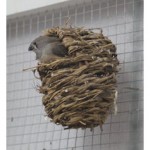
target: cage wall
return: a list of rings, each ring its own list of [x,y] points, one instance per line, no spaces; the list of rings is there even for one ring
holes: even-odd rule
[[[70,3],[66,2],[63,6],[58,4],[58,8],[54,9],[50,8],[45,11],[39,11],[39,13],[33,13],[29,15],[22,15],[19,17],[7,19],[7,149],[10,150],[136,150],[143,150],[143,0],[94,0],[92,1],[81,1],[77,3],[74,2]],[[103,126],[103,130],[102,133],[99,127],[94,128],[94,131],[77,129],[64,130],[62,126],[51,123],[48,118],[45,117],[45,114],[41,99],[42,96],[36,90],[36,85],[41,84],[38,80],[34,78],[33,73],[30,71],[23,72],[22,69],[36,66],[35,55],[34,53],[28,52],[28,47],[31,41],[36,37],[40,35],[42,30],[50,27],[63,25],[68,16],[70,16],[72,25],[77,26],[83,26],[89,28],[102,28],[104,35],[108,36],[117,47],[117,51],[120,62],[120,70],[118,76],[118,90],[119,94],[117,103],[118,107],[118,115],[110,114],[106,122]]]

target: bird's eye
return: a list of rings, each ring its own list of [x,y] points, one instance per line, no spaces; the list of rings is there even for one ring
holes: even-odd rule
[[[33,44],[37,49],[37,45],[35,41]]]

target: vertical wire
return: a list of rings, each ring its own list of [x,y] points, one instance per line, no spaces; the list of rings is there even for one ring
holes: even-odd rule
[[[90,26],[92,29],[93,16],[93,11],[94,13],[93,8],[93,0],[91,0],[91,17]],[[94,134],[94,130],[92,129],[91,133],[92,131],[92,150],[93,150],[93,140],[94,136],[93,138]]]
[[[29,26],[30,29],[29,30],[30,38],[32,35],[32,17],[31,15]]]
[[[24,127],[23,137],[25,137],[26,134],[25,134],[25,127],[26,127],[26,124],[25,124],[27,120],[28,117],[28,115],[27,115],[27,111],[26,111],[26,115],[24,116],[26,118],[26,121],[24,121],[24,126],[23,126]],[[29,100],[29,89],[27,93],[27,97],[26,97],[26,100],[27,102],[26,103],[27,103],[26,107],[24,107],[27,110],[28,106],[29,106],[29,101],[28,101]],[[23,18],[23,36],[25,36],[25,22]],[[27,143],[27,147],[29,148],[30,147],[30,142],[29,143]],[[22,82],[22,84],[23,84],[23,77],[21,82]],[[29,23],[30,24],[30,22]],[[24,38],[25,39],[25,37]],[[25,17],[24,17],[25,18]],[[30,33],[29,33],[30,34]],[[23,85],[22,85],[23,86]],[[31,138],[31,137],[30,137]],[[24,143],[23,144],[24,144]]]
[[[39,14],[35,14],[37,15],[36,18],[36,25],[37,27],[36,34],[40,33],[39,32]],[[40,135],[39,131],[37,134],[36,141],[36,146],[35,146],[37,150],[38,148],[38,139]],[[41,118],[42,117],[44,116],[41,114],[40,117],[41,115],[40,119],[40,123],[39,121],[38,127],[40,130]]]
[[[22,129],[24,129],[22,137],[22,146],[23,144],[24,136],[25,132],[25,128]],[[24,40],[24,18],[23,20],[23,26],[22,31],[23,29],[22,34]],[[22,75],[22,81],[23,79],[23,73]],[[23,82],[21,82],[22,84],[23,87]],[[23,62],[23,64],[24,64],[24,63]]]
[[[84,1],[83,6],[83,24],[85,24],[85,7],[86,3]]]
[[[54,125],[54,129],[52,135],[52,141],[50,141],[50,144],[52,150],[53,148],[53,141],[54,137],[55,127],[57,125]],[[54,8],[52,11],[52,17],[51,15],[52,19],[51,17],[52,23],[52,28],[54,25]]]
[[[18,46],[18,18],[14,19],[16,20],[15,23],[15,39],[16,51],[18,49],[17,44]],[[16,57],[17,58],[16,56],[18,55],[15,55],[14,65],[15,63],[16,65],[16,59],[17,61]],[[15,73],[15,77],[16,79],[16,75]]]
[[[68,136],[66,140],[67,140],[67,148],[69,148],[69,136],[71,128],[70,130],[69,128],[68,135]]]
[[[75,140],[76,138],[75,143],[75,148],[77,148],[77,137],[78,129],[76,129],[76,133]]]
[[[60,7],[59,12],[59,25],[61,28],[62,25],[62,21],[61,23],[62,17],[62,7]],[[59,149],[61,149],[61,139],[63,127],[61,127],[60,134],[59,145]]]
[[[101,1],[99,1],[99,22],[101,22]],[[102,131],[100,129],[100,150],[101,150],[102,142]]]
[[[16,27],[16,34],[15,32],[16,36],[15,41],[16,48],[17,50],[18,38],[18,18],[16,18],[16,24],[15,29]],[[21,149],[21,140],[20,143],[18,147]],[[16,54],[15,56],[15,61],[16,59]],[[20,83],[23,85],[23,82]],[[16,79],[16,75],[15,73],[15,77]],[[16,61],[15,63],[17,64]],[[25,128],[24,127],[24,129],[25,129]]]
[[[61,139],[63,127],[61,127],[60,131],[60,135],[59,144],[58,148],[61,149]]]
[[[69,10],[69,6],[68,4],[67,11],[67,18],[68,20],[70,16],[68,15],[70,15]],[[69,25],[69,24],[68,23],[68,25]]]
[[[135,109],[135,113],[134,120],[130,123],[132,123],[132,127],[133,133],[136,133],[132,135],[131,138],[132,139],[133,138],[134,139],[138,139],[136,140],[139,141],[139,137],[140,131],[138,130],[139,124],[138,126],[139,122],[138,124],[139,120],[139,101],[141,100],[137,100],[135,101],[137,105],[136,111]],[[133,19],[133,25],[132,28],[133,26],[133,30],[132,34],[134,35],[134,25],[135,21],[134,23],[135,17],[135,4],[134,0],[133,1],[133,9],[132,7],[133,11],[133,17],[132,15]],[[133,145],[133,149],[138,149],[139,147],[138,148],[138,143],[137,141],[134,146]],[[133,37],[132,41],[134,44],[134,36],[131,37]],[[133,49],[132,54],[133,52],[133,56],[134,58],[134,53],[135,53]],[[134,104],[134,103],[132,100],[132,108]],[[133,80],[135,80],[134,78]],[[137,125],[134,125],[135,124]]]
[[[17,43],[18,39],[17,40],[18,32],[18,17],[16,20],[16,27],[15,25],[16,31],[16,37],[15,42]],[[17,44],[16,44],[16,45],[17,45]]]
[[[85,24],[85,2],[84,0],[83,7],[83,24]],[[85,137],[86,129],[82,129],[84,130],[84,134],[83,139],[84,137],[83,142],[83,150],[85,150]]]
[[[138,128],[138,117],[139,111],[135,110],[136,115],[135,116],[135,121],[134,119],[132,123],[134,124],[135,122],[136,124],[135,130],[134,128],[133,131],[134,132],[136,133],[134,137],[135,139],[136,137],[135,136],[139,137],[138,136],[138,134],[139,132],[137,128]],[[132,7],[133,11],[133,17],[132,15],[133,19],[133,25],[132,23],[133,27],[133,31],[132,34],[134,35],[134,6],[135,8],[134,4],[134,0],[133,1],[133,9]],[[138,149],[138,143],[135,143],[135,146],[132,148],[135,149],[135,148]],[[134,44],[134,36],[131,37],[133,37],[132,40]],[[132,51],[133,55],[134,58],[134,51]],[[138,101],[136,101],[136,102],[138,106]],[[133,101],[132,104],[133,105],[134,105]],[[134,126],[133,124],[132,126]],[[134,80],[134,79],[133,78],[133,80]]]
[[[140,98],[137,102],[138,102],[137,113],[137,124],[138,126],[138,122],[143,120],[143,118],[144,117],[140,118],[139,112],[140,114],[140,103],[141,101],[143,105],[143,99]],[[135,18],[135,1],[133,1],[133,6],[134,4],[133,11],[133,16],[134,14],[133,18]],[[134,29],[134,19],[133,21],[133,31]],[[142,79],[142,86],[143,86],[143,77]],[[140,128],[138,131],[139,133],[137,134],[140,134]],[[139,22],[143,22],[141,19]],[[141,111],[143,111],[143,106],[142,109]],[[143,75],[143,70],[142,73]],[[140,120],[141,118],[142,120]],[[143,7],[143,6],[142,5],[142,7]],[[142,39],[143,41],[143,38]],[[133,40],[134,40],[134,39],[133,38]],[[133,42],[134,44],[134,41]],[[134,51],[134,50],[133,49],[133,51]],[[142,124],[143,124],[143,123],[142,122]],[[142,134],[143,134],[143,133],[142,132]],[[142,141],[142,143],[143,143],[143,142]],[[143,87],[142,87],[142,88],[143,88]]]
[[[78,5],[76,3],[75,7],[76,5],[75,10],[75,26],[77,26],[77,11]]]
[[[44,29],[46,29],[46,26],[47,14],[48,11],[45,11],[44,20]]]
[[[75,136],[75,146],[74,146],[76,150],[76,144],[77,144],[77,133],[78,133],[78,129],[76,129],[76,136]],[[76,17],[77,14],[76,14],[77,12],[76,12],[77,7],[75,8],[75,17]],[[75,18],[75,24],[76,24],[76,22],[77,21],[76,18]],[[70,16],[71,17],[71,15]],[[70,18],[70,19],[72,19]],[[70,23],[71,23],[71,22]],[[72,24],[71,24],[72,25]]]
[[[59,13],[59,25],[62,26],[62,8],[61,6]]]
[[[102,137],[103,133],[104,132],[100,131],[100,150],[101,150],[102,142]]]
[[[99,23],[101,20],[101,1],[99,1]]]
[[[107,0],[107,7],[106,5],[107,11],[107,17],[109,18],[110,17],[109,14],[110,14],[109,11],[110,7],[109,4],[109,0]]]
[[[124,0],[124,16],[123,17],[125,17],[123,18],[125,20],[125,25],[124,27],[126,31],[126,7],[125,7],[125,0]],[[123,52],[124,53],[124,57],[123,57],[123,72],[124,72],[124,65],[125,65],[125,43],[124,43],[124,51]],[[125,42],[125,41],[124,41]]]
[[[116,0],[116,19],[118,17],[118,1]],[[116,43],[118,45],[117,36],[118,36],[118,33],[117,33],[117,26],[118,26],[118,24],[120,24],[120,23],[118,23],[118,20],[117,20],[117,25],[116,25]],[[119,134],[119,136],[118,137],[120,137],[121,134],[120,134],[120,123],[121,123],[120,118],[119,118],[119,123],[118,123],[119,124],[119,129],[118,130],[117,136]],[[118,144],[117,145],[119,150],[119,141],[118,141]],[[125,20],[125,15],[123,16],[123,20]],[[124,50],[125,50],[125,44],[124,44]],[[125,28],[125,25],[124,25],[124,28]],[[123,11],[125,11],[125,9]],[[126,13],[124,12],[124,14]],[[118,99],[117,99],[118,102]],[[120,117],[120,116],[117,116]],[[124,6],[125,7],[125,5]],[[124,29],[125,30],[125,29]],[[124,53],[124,52],[123,52]],[[116,114],[117,115],[117,114]],[[119,140],[119,139],[118,139]]]
[[[14,41],[15,45],[14,43],[16,49],[17,49],[17,45],[18,37],[17,39],[18,35],[18,18],[14,19],[15,21],[15,43]],[[15,55],[15,60],[14,64],[18,64],[16,62],[16,56],[18,55]],[[19,144],[15,143],[15,145],[19,145],[20,144],[20,146],[21,148],[21,143],[19,143]],[[15,77],[16,79],[16,75],[15,73]],[[19,110],[21,111],[20,108]],[[14,80],[15,80],[15,79],[14,78]],[[22,84],[22,81],[21,82]],[[14,106],[14,108],[15,108],[15,107]]]
[[[37,35],[39,32],[39,14],[37,14]]]
[[[30,30],[29,28],[29,34],[30,38],[28,39],[32,38],[32,15],[29,20],[29,26]],[[30,64],[31,62],[32,59],[31,58],[31,53],[30,56]]]
[[[118,16],[118,12],[117,7],[118,9],[118,1],[116,0],[116,18]],[[120,125],[121,127],[120,123],[120,119],[119,121],[119,130],[118,128],[119,132],[118,135],[119,133],[119,138],[120,136]],[[117,100],[118,102],[118,97]],[[116,113],[116,115],[117,115],[117,114]],[[119,117],[119,116],[118,115],[118,117]]]
[[[111,149],[111,138],[112,132],[111,134],[112,126],[112,112],[110,112],[110,123],[109,136],[109,141],[108,146],[109,144],[109,149]],[[110,14],[109,9],[110,11],[109,1],[107,0],[107,17],[110,18]],[[108,32],[108,34],[109,34],[109,33]]]
[[[75,6],[75,19],[74,24],[76,27],[77,23],[77,3]],[[76,130],[76,137],[75,144],[75,148],[77,148],[77,135],[79,130],[77,128]]]
[[[90,23],[90,27],[92,28],[93,16],[93,0],[91,0],[91,16],[90,20],[91,18]]]
[[[94,130],[90,131],[92,132],[92,147],[91,145],[92,150],[95,150],[93,149],[94,137]]]
[[[23,18],[23,29],[22,28],[23,32],[23,39],[25,39],[24,35],[25,37],[25,22]],[[22,129],[24,129],[22,137],[22,141],[21,145],[22,147],[23,143],[25,132],[25,128]],[[22,81],[23,79],[23,74],[21,79]],[[26,17],[22,17],[24,18]],[[24,63],[23,62],[23,64],[24,64]],[[24,125],[24,127],[25,127],[25,126]],[[21,149],[21,148],[20,147],[20,149]]]
[[[11,22],[10,20],[9,27],[9,43],[11,40]],[[10,43],[9,44],[10,46]]]
[[[45,11],[44,16],[44,21],[43,19],[44,23],[44,31],[46,29],[46,25],[47,15],[47,11]],[[46,150],[46,143],[45,141],[43,145],[44,145],[44,146],[43,150]],[[44,120],[46,120],[45,123],[46,126],[44,127],[46,127],[48,123],[47,119]],[[46,133],[47,133],[49,132],[45,132],[45,138],[44,136],[45,140],[46,141]],[[46,131],[46,130],[45,129],[45,131]]]
[[[124,30],[125,32],[124,36],[126,33],[126,23],[127,25],[126,16],[126,4],[125,0],[124,1],[123,6],[124,4],[124,10],[123,15],[124,13],[123,18],[125,23],[124,24]],[[124,47],[123,54],[123,63],[122,61],[123,65],[123,75],[126,74],[124,73],[125,71],[125,40],[124,38],[124,42],[123,49]],[[120,119],[122,118],[119,118],[119,123],[121,123]],[[123,80],[124,80],[124,76],[123,76]],[[124,92],[123,95],[124,97]],[[123,134],[123,133],[122,132],[122,134]]]
[[[54,27],[54,8],[52,11],[52,27]]]
[[[125,41],[124,39],[123,49],[124,47],[123,52],[123,60],[122,65],[123,63],[123,70],[122,68],[123,74],[123,79],[124,81],[125,68]],[[126,3],[125,0],[124,1],[123,6],[124,4],[124,10],[123,15],[124,13],[123,17],[125,18],[123,18],[125,23],[123,24],[125,24],[124,27],[125,33],[126,33],[126,21],[127,23],[126,18],[126,5],[125,7]],[[119,122],[121,123],[120,119],[122,118],[119,118]],[[123,96],[124,98],[124,94],[123,92]],[[124,34],[124,35],[125,35],[125,34]]]
[[[25,16],[23,16],[24,20],[23,18],[23,31],[22,33],[23,37],[23,41],[25,38],[25,23],[24,19],[25,21]]]
[[[52,140],[51,138],[50,144],[51,148],[49,149],[53,149],[53,142],[55,129],[55,124],[54,126],[54,130],[51,132],[53,132],[52,135]]]
[[[69,137],[71,129],[69,129],[67,141],[67,145],[69,149]],[[68,17],[67,20],[69,17],[69,6],[67,6],[67,16],[65,17]],[[65,21],[66,23],[66,20]]]

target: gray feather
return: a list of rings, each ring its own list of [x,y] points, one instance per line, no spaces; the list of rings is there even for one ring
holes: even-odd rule
[[[58,37],[52,36],[54,37],[46,36],[41,36],[32,41],[28,49],[30,51],[32,51],[36,53],[36,59],[41,59],[41,57],[46,56],[50,56],[55,55],[61,57],[63,57],[67,55],[68,53],[67,49],[64,46],[61,42]]]

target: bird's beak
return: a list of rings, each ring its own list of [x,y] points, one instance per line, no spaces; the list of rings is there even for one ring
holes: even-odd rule
[[[28,51],[32,51],[36,49],[37,49],[36,45],[32,43],[31,43],[28,49]]]
[[[28,51],[32,51],[33,50],[33,46],[31,44],[28,49]]]

